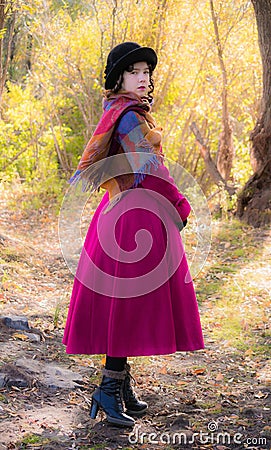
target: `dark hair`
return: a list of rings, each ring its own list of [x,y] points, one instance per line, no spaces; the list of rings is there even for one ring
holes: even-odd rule
[[[117,93],[121,88],[123,81],[123,77],[124,71],[131,72],[134,70],[134,66],[135,65],[131,64],[123,70],[122,71],[120,75],[120,77],[115,86],[111,90],[113,91],[111,92]],[[148,86],[149,88],[149,90],[147,96],[149,103],[151,103],[153,102],[153,98],[151,94],[153,93],[154,89],[154,84],[152,76],[153,72],[152,67],[149,63],[148,65],[149,71],[149,78],[150,82]]]

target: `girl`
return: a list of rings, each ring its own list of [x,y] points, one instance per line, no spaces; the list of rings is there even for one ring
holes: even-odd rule
[[[190,351],[204,348],[203,340],[196,298],[179,231],[185,224],[190,211],[190,204],[179,191],[163,162],[161,143],[161,129],[156,126],[150,112],[154,87],[152,75],[157,63],[157,56],[153,49],[131,42],[125,42],[112,49],[108,56],[105,72],[105,94],[102,117],[82,156],[77,171],[70,181],[82,180],[85,189],[107,189],[91,221],[77,269],[63,340],[68,354],[106,354],[106,362],[101,383],[93,394],[90,415],[94,419],[100,407],[104,410],[108,421],[118,425],[131,426],[135,423],[133,417],[145,412],[148,405],[136,397],[131,384],[130,367],[127,363],[127,357],[149,355],[169,354],[178,351]]]

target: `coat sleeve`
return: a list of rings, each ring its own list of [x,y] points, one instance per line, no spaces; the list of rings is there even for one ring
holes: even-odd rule
[[[156,169],[151,168],[151,173],[147,175],[141,183],[141,185],[143,188],[152,190],[164,196],[176,209],[181,219],[182,223],[178,224],[180,229],[187,224],[186,222],[191,210],[191,207],[188,201],[181,193],[178,189],[173,179],[170,175],[168,169],[162,164]]]

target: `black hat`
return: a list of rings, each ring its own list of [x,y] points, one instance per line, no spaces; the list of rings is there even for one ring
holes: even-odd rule
[[[108,56],[105,71],[105,89],[111,89],[115,86],[122,71],[130,65],[134,63],[144,61],[151,65],[153,71],[157,64],[157,56],[155,52],[152,48],[148,47],[143,47],[136,43],[132,42],[125,42],[114,47],[110,52]]]

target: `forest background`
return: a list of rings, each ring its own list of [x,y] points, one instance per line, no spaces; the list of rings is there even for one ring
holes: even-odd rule
[[[77,449],[127,448],[129,434],[104,426],[104,420],[90,423],[88,413],[91,395],[100,378],[101,355],[66,355],[62,340],[73,279],[60,250],[58,214],[70,178],[101,115],[105,63],[108,51],[119,42],[130,40],[155,48],[159,61],[154,77],[155,84],[153,114],[164,130],[163,151],[168,159],[178,162],[197,180],[207,198],[212,214],[212,247],[203,267],[194,281],[199,304],[206,348],[196,353],[138,358],[132,362],[143,399],[151,405],[149,414],[138,422],[142,433],[184,431],[188,433],[208,433],[210,424],[219,424],[219,432],[242,433],[243,445],[237,448],[248,448],[247,438],[254,439],[258,449],[270,449],[270,388],[271,378],[270,347],[271,237],[270,233],[271,205],[271,0],[87,0],[0,0],[0,255],[0,380],[2,384],[0,395],[0,450],[10,448]],[[82,389],[49,389],[41,377],[49,362],[60,369],[71,369],[83,378]],[[189,259],[197,245],[192,217],[182,233]],[[12,316],[24,315],[30,326],[23,330],[6,326]],[[87,207],[81,217],[81,230],[87,231],[90,212]],[[250,212],[243,221],[234,220],[234,215],[250,206]],[[197,440],[194,448],[209,449],[211,444]],[[90,209],[103,193],[91,196]],[[236,443],[215,448],[236,448]],[[69,240],[74,244],[74,232],[69,232]],[[136,448],[147,448],[145,442]],[[19,366],[23,358],[27,365]]]
[[[105,63],[108,51],[119,42],[130,40],[155,48],[159,56],[159,63],[155,75],[155,100],[153,111],[158,123],[162,125],[164,132],[163,150],[167,157],[180,163],[197,180],[207,197],[211,208],[218,204],[226,211],[235,210],[237,195],[253,172],[250,160],[250,134],[259,115],[262,89],[262,68],[255,15],[251,2],[236,0],[215,1],[195,0],[136,0],[95,0],[84,2],[77,0],[47,0],[13,1],[2,1],[1,19],[1,66],[0,173],[3,184],[21,193],[20,207],[40,208],[43,204],[59,204],[67,187],[67,181],[76,167],[83,149],[95,128],[101,113]],[[208,167],[208,158],[215,167]],[[207,147],[207,158],[202,158]]]

